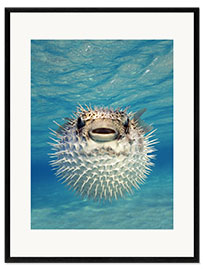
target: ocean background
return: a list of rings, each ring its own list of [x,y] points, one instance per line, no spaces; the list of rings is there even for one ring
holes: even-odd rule
[[[31,40],[31,47],[31,229],[173,229],[173,40]],[[134,112],[147,107],[147,111],[143,114],[142,119],[156,128],[156,137],[160,141],[156,146],[156,154],[155,165],[152,172],[138,191],[124,199],[101,203],[88,200],[84,200],[76,195],[59,182],[49,164],[50,159],[47,153],[51,153],[49,128],[57,129],[53,119],[62,125],[64,117],[70,117],[79,103],[82,105],[89,104],[93,106],[130,107],[128,111]]]

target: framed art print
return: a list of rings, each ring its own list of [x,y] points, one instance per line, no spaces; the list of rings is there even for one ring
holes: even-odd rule
[[[6,85],[5,89],[6,119],[6,146],[5,150],[6,168],[5,186],[6,204],[6,227],[5,262],[199,262],[199,256],[199,70],[199,8],[24,8],[5,8],[5,55]]]

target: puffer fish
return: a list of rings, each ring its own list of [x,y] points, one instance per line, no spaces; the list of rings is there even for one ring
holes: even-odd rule
[[[133,194],[135,190],[140,188],[146,177],[150,172],[153,165],[152,160],[155,156],[153,153],[155,150],[153,145],[157,143],[156,139],[149,139],[155,135],[151,125],[148,125],[140,118],[147,109],[142,109],[134,113],[127,113],[127,108],[123,110],[119,108],[115,110],[103,107],[96,107],[92,108],[87,106],[84,108],[80,105],[72,118],[65,118],[65,123],[61,125],[55,122],[59,127],[56,131],[50,129],[55,138],[51,138],[55,143],[50,143],[54,152],[50,154],[53,159],[50,164],[56,169],[56,176],[64,183],[84,198],[88,199],[92,199],[96,201],[107,200],[111,201],[125,196],[129,193]]]

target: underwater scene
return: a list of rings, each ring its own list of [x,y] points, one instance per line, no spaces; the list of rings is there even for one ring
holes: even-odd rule
[[[173,229],[173,40],[31,40],[31,229]]]

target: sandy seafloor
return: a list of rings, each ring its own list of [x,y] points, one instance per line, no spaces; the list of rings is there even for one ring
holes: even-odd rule
[[[31,229],[173,229],[173,42],[169,40],[82,40],[55,40],[51,41],[41,40],[32,40],[31,45],[31,105],[31,135]],[[153,123],[159,143],[157,147],[155,165],[152,172],[141,189],[123,199],[101,203],[82,199],[69,190],[58,181],[49,164],[50,146],[46,143],[50,141],[48,128],[57,129],[52,120],[63,123],[62,118],[71,116],[78,103],[95,105],[112,106],[113,108],[130,106],[129,111],[133,112],[146,107],[147,111],[142,118],[149,124]]]

